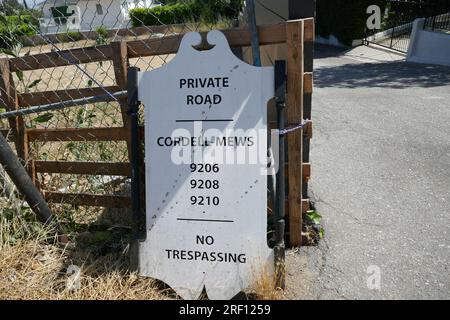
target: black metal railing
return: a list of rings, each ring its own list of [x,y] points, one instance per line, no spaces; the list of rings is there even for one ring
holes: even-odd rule
[[[444,30],[449,27],[449,17],[448,13],[450,6],[450,0],[434,0],[424,1],[419,0],[413,1],[391,0],[385,0],[384,7],[385,13],[382,19],[382,30],[366,30],[364,40],[364,44],[372,43],[392,49],[403,53],[407,52],[411,35],[414,20],[418,18],[427,18],[425,25],[426,30]]]
[[[427,17],[424,26],[424,30],[432,31],[437,32],[442,32],[449,33],[450,31],[450,4],[449,2],[449,7],[447,7],[447,11],[439,12],[440,11],[437,12],[432,16]]]

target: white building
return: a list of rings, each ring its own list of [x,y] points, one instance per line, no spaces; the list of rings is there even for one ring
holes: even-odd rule
[[[90,31],[102,26],[108,29],[113,29],[130,27],[129,10],[138,7],[146,7],[148,8],[161,5],[158,1],[152,0],[46,0],[39,5],[43,13],[43,17],[39,19],[40,23],[40,29],[43,34],[47,34],[60,33],[70,31]]]

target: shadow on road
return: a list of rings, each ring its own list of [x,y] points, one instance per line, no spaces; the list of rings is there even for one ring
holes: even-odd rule
[[[332,57],[337,57],[343,54],[348,51],[349,51],[349,48],[340,47],[315,43],[314,46],[314,60],[321,59]]]
[[[328,67],[321,67],[314,70],[314,85],[319,88],[326,87],[352,88],[371,87],[380,87],[402,89],[412,87],[422,87],[427,88],[432,87],[450,85],[450,67],[431,65],[416,64],[403,62],[386,62],[384,63],[354,63]]]

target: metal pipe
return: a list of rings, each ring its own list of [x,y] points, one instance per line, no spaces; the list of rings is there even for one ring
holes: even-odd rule
[[[55,103],[42,105],[11,111],[0,113],[0,119],[21,116],[47,111],[51,111],[65,108],[78,106],[88,104],[107,101],[107,99],[113,96],[117,99],[123,97],[127,95],[127,91],[120,91],[113,94],[109,94],[94,96],[87,98],[83,98],[66,101]]]
[[[275,222],[275,243],[274,250],[275,264],[276,286],[283,289],[285,288],[285,244],[284,240],[285,222],[285,174],[284,170],[285,162],[285,135],[284,131],[285,125],[285,117],[284,112],[285,104],[286,82],[286,62],[283,60],[275,60],[275,95],[277,111],[277,125],[279,133],[279,151],[278,168],[276,180],[276,209],[275,213],[276,217]]]
[[[52,213],[42,195],[36,187],[30,177],[28,173],[15,154],[2,134],[0,134],[0,162],[19,191],[24,195],[26,200],[30,207],[40,219],[43,223],[50,223],[53,218]]]
[[[253,61],[253,65],[256,66],[261,66],[261,62],[259,44],[259,39],[257,29],[254,0],[247,0],[245,1],[246,5],[246,10],[249,28],[251,36],[251,42]]]

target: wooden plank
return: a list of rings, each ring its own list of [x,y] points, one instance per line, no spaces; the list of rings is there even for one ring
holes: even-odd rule
[[[18,98],[13,79],[12,73],[10,67],[10,60],[6,58],[2,58],[0,61],[0,96],[1,98],[0,103],[9,111],[19,110]],[[8,118],[9,124],[13,132],[15,143],[15,145],[18,157],[22,159],[24,163],[27,163],[28,149],[28,143],[26,139],[25,126],[23,117],[19,116],[17,117]]]
[[[75,205],[94,206],[112,208],[131,208],[131,197],[122,196],[100,195],[84,194],[62,193],[45,191],[44,194],[46,200],[51,203],[63,203]]]
[[[311,72],[305,72],[304,75],[304,93],[307,94],[312,94],[313,90],[313,73]]]
[[[181,30],[186,26],[183,24],[173,24],[171,25],[165,25],[147,26],[130,28],[112,29],[107,29],[108,36],[109,38],[118,37],[133,37],[145,35],[153,35],[157,33],[165,34],[170,33],[175,33],[176,30]],[[67,43],[67,35],[63,33],[57,33],[59,34],[33,35],[29,35],[21,36],[20,39],[21,43],[31,46],[46,45],[49,41],[55,44],[60,43]],[[95,31],[80,31],[79,33],[83,39],[97,40],[99,34]]]
[[[315,31],[314,18],[305,18],[304,20],[303,18],[304,24],[304,42],[314,42],[315,38]]]
[[[306,182],[310,179],[311,175],[311,164],[309,163],[303,163],[302,166],[302,173],[303,181]]]
[[[129,65],[128,56],[127,46],[126,42],[122,41],[118,42],[114,42],[111,44],[113,48],[113,64],[115,77],[117,86],[122,90],[127,90],[127,73]],[[123,127],[127,132],[131,132],[131,124],[130,117],[128,114],[128,104],[127,97],[119,98],[119,101],[123,123]],[[128,135],[127,140],[127,148],[129,160],[131,161],[131,135]]]
[[[312,122],[308,122],[305,127],[304,130],[304,134],[303,132],[304,137],[309,138],[307,139],[312,139],[313,135],[313,124]]]
[[[45,91],[30,93],[23,93],[18,95],[19,100],[19,104],[22,108],[27,107],[61,102],[64,101],[102,95],[106,94],[103,89],[98,87],[88,88],[73,89],[50,91]],[[122,90],[117,86],[106,86],[105,89],[112,93],[118,92]],[[105,102],[114,100],[110,97],[107,97],[104,100]]]
[[[33,182],[39,191],[41,191],[41,185],[37,175],[36,166],[36,160],[33,159],[33,156],[30,156],[29,162],[28,169],[29,174],[32,179]]]
[[[123,176],[131,176],[131,168],[129,163],[99,162],[73,162],[51,161],[34,161],[36,172],[71,174],[100,175]]]
[[[130,133],[121,127],[115,127],[113,128],[69,128],[47,129],[29,129],[27,133],[29,141],[125,141]]]
[[[112,58],[115,76],[117,86],[122,90],[127,88],[127,79],[128,59],[127,46],[126,42],[122,41],[117,41],[110,43],[113,49],[113,53]]]
[[[310,178],[311,174],[311,164],[309,163],[303,163],[302,168],[302,178],[303,182],[307,182]],[[288,179],[289,175],[289,165],[287,162],[285,165],[285,175]]]
[[[303,118],[303,59],[304,37],[304,20],[288,21],[286,28],[287,56],[287,98],[286,119],[287,123],[300,123]],[[302,194],[302,139],[302,130],[297,130],[289,134],[287,138],[288,158],[288,182],[289,222],[290,246],[301,246],[302,210],[301,204]]]
[[[24,71],[63,66],[77,64],[97,62],[110,60],[112,56],[112,47],[109,45],[101,45],[99,46],[87,47],[74,49],[62,50],[58,52],[49,52],[26,56],[19,57],[10,59],[11,71],[16,72],[15,71],[20,70]]]
[[[309,211],[311,207],[309,199],[302,199],[301,204],[301,208],[302,216],[303,218],[306,214],[308,210]],[[289,201],[290,200],[286,199],[285,206],[287,212],[289,209]]]
[[[310,200],[308,199],[302,199],[302,212],[303,216],[306,215],[307,212],[311,209],[310,204]]]
[[[10,59],[11,71],[23,70],[23,71],[71,65],[75,63],[79,64],[111,60],[113,55],[113,47],[110,45],[97,46],[73,49],[63,50],[59,52],[51,52],[14,58]],[[153,38],[141,40],[135,40],[127,42],[129,58],[177,53],[180,42],[184,34],[166,36],[159,38]],[[282,43],[286,42],[286,23],[280,23],[276,24],[259,26],[258,29],[260,44],[264,45]],[[244,27],[223,30],[231,46],[250,46],[250,32]],[[205,49],[209,47],[200,47],[200,49]],[[202,33],[204,37],[207,33]]]
[[[179,35],[164,36],[166,37],[131,41],[127,43],[129,51],[129,57],[131,58],[145,56],[168,54],[172,54],[177,52],[182,38],[185,34],[177,34]],[[282,43],[286,42],[286,27],[285,23],[277,23],[279,24],[265,25],[258,26],[258,30],[260,45],[264,45]],[[234,28],[230,29],[222,30],[226,37],[231,47],[251,46],[251,35],[247,28]],[[202,50],[210,48],[209,46],[201,45],[197,49]],[[202,32],[202,38],[206,36],[207,32]]]

